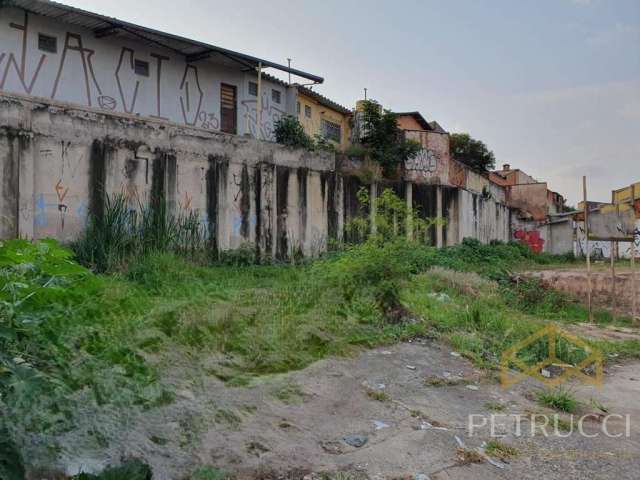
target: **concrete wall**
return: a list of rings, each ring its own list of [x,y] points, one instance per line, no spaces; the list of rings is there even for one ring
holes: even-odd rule
[[[195,212],[210,234],[212,243],[221,250],[236,248],[247,242],[258,245],[262,254],[284,258],[300,251],[307,255],[316,254],[326,248],[329,236],[337,238],[342,227],[342,181],[335,171],[335,157],[331,154],[288,149],[275,144],[162,122],[144,121],[129,115],[105,114],[98,110],[79,109],[70,105],[37,103],[13,96],[0,95],[0,238],[19,236],[30,238],[54,237],[66,241],[76,238],[86,224],[89,211],[99,212],[104,206],[104,194],[124,193],[133,210],[150,202],[156,193],[161,192],[176,215]]]
[[[16,93],[74,103],[104,110],[152,117],[215,131],[220,129],[220,84],[225,83],[237,87],[238,116],[237,120],[238,134],[249,133],[264,139],[273,140],[273,122],[285,113],[295,114],[295,95],[288,94],[286,86],[267,79],[263,80],[261,125],[257,126],[257,97],[249,94],[249,81],[256,81],[256,73],[243,73],[242,66],[229,60],[203,60],[187,64],[184,56],[158,46],[153,48],[113,37],[99,39],[90,31],[13,8],[0,9],[0,91]],[[38,37],[40,33],[57,38],[57,53],[44,52],[38,49]],[[148,77],[134,73],[134,63],[137,59],[149,63]],[[281,103],[276,103],[272,98],[272,89],[280,92]]]
[[[486,243],[492,240],[511,241],[510,226],[510,210],[506,205],[495,201],[495,199],[485,198],[480,194],[474,193],[464,189],[458,189],[458,242],[467,237],[476,238]]]

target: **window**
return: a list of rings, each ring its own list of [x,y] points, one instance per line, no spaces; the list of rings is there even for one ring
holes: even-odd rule
[[[237,90],[235,86],[222,83],[221,86],[221,131],[226,133],[237,134]]]
[[[322,136],[326,139],[332,140],[340,144],[341,138],[341,125],[339,124],[322,119],[321,126]]]
[[[310,118],[311,118],[312,114],[311,107],[309,105],[305,105],[305,117]]]
[[[297,113],[299,115],[301,111],[301,106],[299,100],[296,105]]]
[[[281,103],[281,92],[277,90],[273,89],[272,90],[272,101],[279,104]]]
[[[251,82],[251,80],[248,84],[248,89],[249,95],[256,96],[257,96],[258,92],[258,86],[256,82]]]
[[[135,59],[134,66],[134,70],[137,75],[148,77],[149,75],[149,64],[148,62],[137,59]]]
[[[51,53],[57,53],[57,39],[58,38],[43,34],[38,34],[38,48],[39,50]]]

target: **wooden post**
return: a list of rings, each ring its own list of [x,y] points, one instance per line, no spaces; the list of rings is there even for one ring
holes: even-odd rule
[[[584,214],[585,236],[586,266],[587,264],[587,290],[588,312],[588,317],[589,323],[593,323],[592,308],[592,293],[591,270],[589,236],[589,229],[588,216],[589,210],[587,198],[587,187],[586,176],[583,176],[583,192]]]
[[[615,317],[616,309],[615,284],[616,283],[615,268],[615,241],[612,240],[610,243],[610,255],[611,277],[611,305],[612,311]]]
[[[635,260],[636,253],[635,242],[635,230],[634,233],[633,240],[631,248],[631,265],[632,273],[631,271],[632,287],[632,318],[634,322],[638,322],[637,311],[637,292],[636,283]]]
[[[412,188],[413,184],[410,182],[406,182],[405,192],[406,200],[406,209],[407,213],[406,222],[406,235],[408,240],[413,240],[413,219],[412,196]]]
[[[263,63],[259,62],[257,70],[258,76],[257,89],[256,122],[256,138],[261,139],[262,112],[262,64]]]

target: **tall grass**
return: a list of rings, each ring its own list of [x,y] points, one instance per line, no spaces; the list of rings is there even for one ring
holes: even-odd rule
[[[99,272],[106,272],[123,268],[131,259],[159,252],[172,252],[185,256],[194,257],[205,250],[205,230],[196,212],[182,213],[176,216],[169,209],[166,201],[162,198],[152,204],[144,204],[138,202],[137,208],[132,208],[126,196],[121,193],[106,197],[103,216],[90,216],[86,230],[81,238],[71,245],[79,262]]]

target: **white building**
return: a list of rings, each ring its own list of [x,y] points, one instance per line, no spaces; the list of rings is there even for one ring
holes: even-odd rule
[[[195,127],[242,135],[247,133],[260,139],[273,140],[273,125],[275,120],[285,114],[296,115],[296,89],[271,77],[258,79],[257,68],[274,68],[317,83],[324,81],[320,77],[258,58],[143,27],[53,2],[38,0],[0,0],[0,91],[71,103],[103,110],[166,120]],[[261,103],[258,99],[258,82],[261,90]]]

